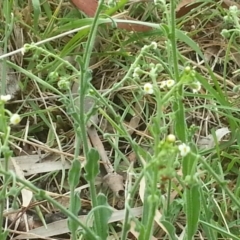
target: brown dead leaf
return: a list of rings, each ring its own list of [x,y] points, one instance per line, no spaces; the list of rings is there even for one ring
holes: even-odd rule
[[[179,2],[176,8],[176,17],[178,18],[183,16],[190,12],[192,10],[200,5],[206,1],[202,0],[204,1],[192,0],[183,0]],[[215,0],[216,4],[220,4],[223,8],[228,9],[230,5],[231,6],[235,5],[236,6],[240,9],[240,5],[235,2],[236,1],[228,0],[222,0],[224,1]],[[209,3],[208,5],[210,5]]]
[[[98,1],[96,0],[91,0],[85,1],[87,0],[70,0],[80,11],[84,12],[87,16],[92,17],[94,17],[96,11],[98,6]]]
[[[176,16],[177,18],[181,17],[185,15],[193,9],[197,7],[201,4],[201,2],[197,2],[196,4],[196,0],[184,0],[180,1],[176,8]]]
[[[84,13],[89,17],[94,17],[98,5],[98,1],[96,0],[87,0],[89,1],[83,0],[70,0],[78,9]],[[119,23],[117,24],[118,28],[127,30],[128,31],[142,32],[151,30],[152,28],[146,26],[135,24],[121,23]],[[135,20],[128,17],[126,18],[128,19]],[[124,19],[126,19],[125,16]]]

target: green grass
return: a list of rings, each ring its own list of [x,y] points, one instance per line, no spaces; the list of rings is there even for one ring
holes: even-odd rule
[[[236,73],[238,66],[237,55],[232,56],[238,52],[239,10],[225,9],[213,2],[215,8],[210,9],[205,5],[197,7],[180,18],[175,17],[175,0],[155,6],[152,2],[128,4],[122,0],[117,7],[99,5],[95,18],[86,18],[67,1],[46,1],[34,0],[28,1],[1,1],[0,23],[1,49],[1,96],[7,92],[9,70],[15,70],[20,90],[9,103],[0,102],[0,151],[2,159],[0,171],[2,184],[0,190],[0,239],[7,239],[18,235],[18,239],[29,239],[26,228],[27,224],[36,226],[28,233],[54,240],[56,234],[61,239],[143,239],[240,239],[239,224],[239,142],[238,79]],[[105,16],[123,11],[123,6],[144,25],[153,28],[149,32],[134,33],[108,26],[113,20]],[[25,174],[24,168],[31,170],[31,157],[37,153],[42,167],[37,174]],[[61,166],[52,171],[44,168],[44,162],[61,162]],[[19,113],[21,121],[17,126],[10,124],[11,113]],[[208,149],[202,149],[200,144],[211,133],[213,145],[207,140]],[[230,132],[220,139],[215,131],[227,127]],[[61,222],[53,221],[55,211],[64,213]],[[19,159],[20,153],[29,159],[29,166],[24,166]],[[146,83],[152,83],[153,93],[145,94],[144,88]],[[167,80],[174,80],[175,85],[162,87]],[[72,94],[72,86],[78,82],[77,93]],[[117,22],[135,23],[131,20],[113,19]],[[91,97],[93,104],[87,104],[87,97]],[[52,224],[45,220],[50,213]],[[98,117],[98,121],[90,122],[93,116]],[[193,91],[199,83],[202,88]],[[221,34],[230,35],[225,38]],[[18,227],[17,218],[21,223]],[[88,215],[83,215],[84,209]],[[27,219],[24,223],[24,213]]]

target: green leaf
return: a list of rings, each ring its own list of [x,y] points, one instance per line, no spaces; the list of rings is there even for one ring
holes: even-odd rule
[[[187,238],[185,238],[189,240],[193,239],[193,237],[197,230],[200,213],[200,206],[201,201],[199,189],[199,185],[194,185],[187,188],[185,189],[185,193],[186,203],[185,208],[187,220]]]
[[[189,154],[183,158],[182,165],[183,176],[186,177],[187,175],[191,175],[192,177],[193,169],[194,165],[195,167],[195,161],[196,161],[195,157],[192,156],[192,154]]]
[[[109,228],[108,226],[108,222],[112,214],[112,210],[109,205],[107,201],[107,199],[105,195],[101,193],[97,196],[98,206],[104,206],[106,207],[102,207],[95,211],[99,211],[99,215],[102,217],[99,220],[99,222],[95,222],[94,225],[99,224],[103,227],[102,228],[99,236],[101,239],[107,239],[108,235]]]
[[[7,231],[3,231],[5,232],[1,232],[0,235],[0,239],[2,240],[6,240],[8,236],[9,232]]]
[[[229,229],[227,230],[220,227],[216,226],[212,224],[207,223],[209,222],[200,221],[201,224],[206,226],[206,227],[210,228],[216,232],[225,236],[227,238],[225,239],[240,240],[240,238],[236,236],[236,235],[229,232]]]
[[[40,1],[38,0],[32,0],[32,4],[34,12],[34,28],[37,32],[38,29],[39,19],[40,13],[41,15],[41,10]]]
[[[170,240],[177,240],[177,237],[175,235],[175,229],[173,225],[173,224],[168,221],[164,220],[160,221],[161,223],[166,229],[168,233]]]
[[[81,201],[79,195],[79,193],[75,193],[71,198],[70,205],[70,209],[73,214],[77,216],[79,211],[81,207]],[[68,227],[70,231],[70,232],[74,233],[73,232],[77,231],[77,230],[79,226],[79,224],[74,220],[70,218],[68,218]]]
[[[69,171],[68,177],[68,181],[69,185],[73,188],[76,188],[78,184],[80,179],[81,169],[81,165],[79,160],[74,160],[72,163],[71,169]]]
[[[99,154],[97,150],[92,148],[90,150],[87,155],[88,155],[87,158],[88,160],[85,166],[85,170],[86,172],[85,177],[87,181],[91,181],[92,180],[96,177],[99,172]]]
[[[75,215],[77,216],[80,210],[81,206],[81,200],[79,196],[79,192],[75,192],[72,198],[71,199],[70,204],[71,212]],[[73,198],[73,202],[72,200]]]

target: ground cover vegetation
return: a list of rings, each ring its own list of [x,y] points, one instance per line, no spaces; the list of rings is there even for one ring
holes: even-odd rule
[[[240,239],[239,222],[240,199],[239,154],[240,150],[239,119],[239,71],[240,2],[227,0],[217,1],[172,0],[146,1],[129,0],[108,1],[56,0],[2,1],[0,9],[0,72],[1,84],[0,107],[0,152],[1,156],[0,219],[0,239],[92,239],[141,239],[187,239]]]

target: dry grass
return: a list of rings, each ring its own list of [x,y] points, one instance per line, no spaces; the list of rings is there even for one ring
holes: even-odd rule
[[[152,54],[146,54],[139,63],[146,72],[151,70],[150,64],[159,62],[168,66],[157,76],[157,85],[175,75],[170,60],[171,51],[166,44],[167,37],[154,30],[146,33],[134,33],[123,30],[100,27],[98,33],[90,64],[92,71],[92,94],[93,102],[87,107],[86,111],[92,108],[91,115],[99,117],[97,121],[87,126],[89,146],[97,149],[100,155],[100,173],[95,181],[97,192],[102,192],[107,196],[108,204],[116,210],[110,219],[109,239],[120,239],[127,199],[128,195],[124,195],[124,189],[128,189],[138,178],[143,171],[145,160],[139,159],[138,146],[143,153],[154,155],[156,139],[165,139],[169,133],[175,133],[176,119],[174,109],[175,99],[171,96],[161,109],[163,117],[159,121],[160,135],[156,137],[151,130],[153,119],[159,112],[155,96],[143,94],[142,86],[151,80],[147,74],[143,74],[139,80],[129,77],[120,84],[129,71],[131,65],[140,53],[143,46],[155,41],[159,48]],[[239,60],[239,37],[227,39],[220,34],[224,28],[233,28],[233,24],[226,24],[222,19],[229,11],[219,6],[210,10],[208,6],[203,8],[199,7],[176,20],[176,26],[190,37],[204,54],[205,61],[185,42],[178,40],[179,71],[184,71],[185,66],[191,66],[204,79],[201,90],[195,94],[189,89],[185,88],[183,101],[188,132],[188,141],[212,168],[218,179],[200,163],[197,168],[198,182],[202,189],[202,212],[195,239],[203,239],[214,235],[216,239],[227,238],[226,232],[230,234],[229,238],[239,239],[238,207],[224,187],[228,187],[235,197],[239,198],[239,138],[238,129],[239,123],[238,78]],[[20,87],[11,103],[6,104],[6,108],[21,115],[23,121],[17,126],[13,126],[8,142],[16,163],[10,162],[9,169],[14,171],[16,176],[29,181],[67,209],[69,205],[71,190],[68,180],[69,171],[76,151],[76,130],[73,116],[76,112],[70,104],[79,94],[59,89],[59,81],[63,78],[73,83],[78,81],[78,75],[73,70],[73,66],[79,71],[79,64],[76,60],[76,56],[83,56],[88,32],[84,30],[54,39],[30,50],[23,55],[15,54],[9,58],[20,69],[14,68]],[[7,43],[7,53],[20,48],[26,43],[38,42],[92,22],[85,22],[83,16],[68,1],[41,1],[41,13],[38,17],[31,3],[19,0],[13,4],[11,11],[14,13],[13,29],[7,39],[2,29],[0,35],[4,39],[2,47]],[[59,213],[59,209],[43,197],[38,195],[29,197],[20,193],[18,184],[18,195],[15,199],[10,193],[3,215],[8,221],[10,231],[7,238],[22,236],[14,239],[27,239],[30,235],[24,236],[28,230],[40,239],[55,239],[55,234],[60,239],[70,239],[66,216]],[[172,179],[162,175],[158,185],[162,198],[169,199],[169,202],[163,200],[159,205],[153,228],[152,239],[173,239],[166,234],[165,226],[157,220],[162,216],[174,225],[179,240],[185,229],[186,223],[184,189],[188,188],[182,176],[182,166],[178,166]],[[128,14],[142,21],[167,23],[167,16],[150,2],[133,3],[125,8]],[[81,221],[85,221],[86,215],[91,210],[91,196],[89,190],[89,183],[82,174],[76,190],[80,191],[81,211]],[[133,216],[140,217],[144,200],[145,184],[141,181],[133,199]],[[207,149],[201,149],[202,140],[211,134],[215,140],[219,138],[215,131],[227,127],[232,132],[221,138],[221,143],[214,145]],[[133,228],[140,223],[133,219],[127,239],[138,239],[138,229]],[[78,145],[79,151],[78,157],[82,169],[86,163],[82,145]],[[7,22],[2,10],[1,25],[3,30]],[[107,177],[115,171],[117,180]],[[21,206],[23,199],[30,203],[26,206]],[[63,101],[63,96],[67,97],[71,102]],[[12,181],[7,187],[9,191],[13,185]],[[213,225],[209,228],[203,222]],[[44,229],[44,224],[48,225],[48,230]],[[26,70],[31,75],[27,75],[22,69]],[[79,103],[75,99],[75,107]],[[219,183],[219,179],[227,181]]]

